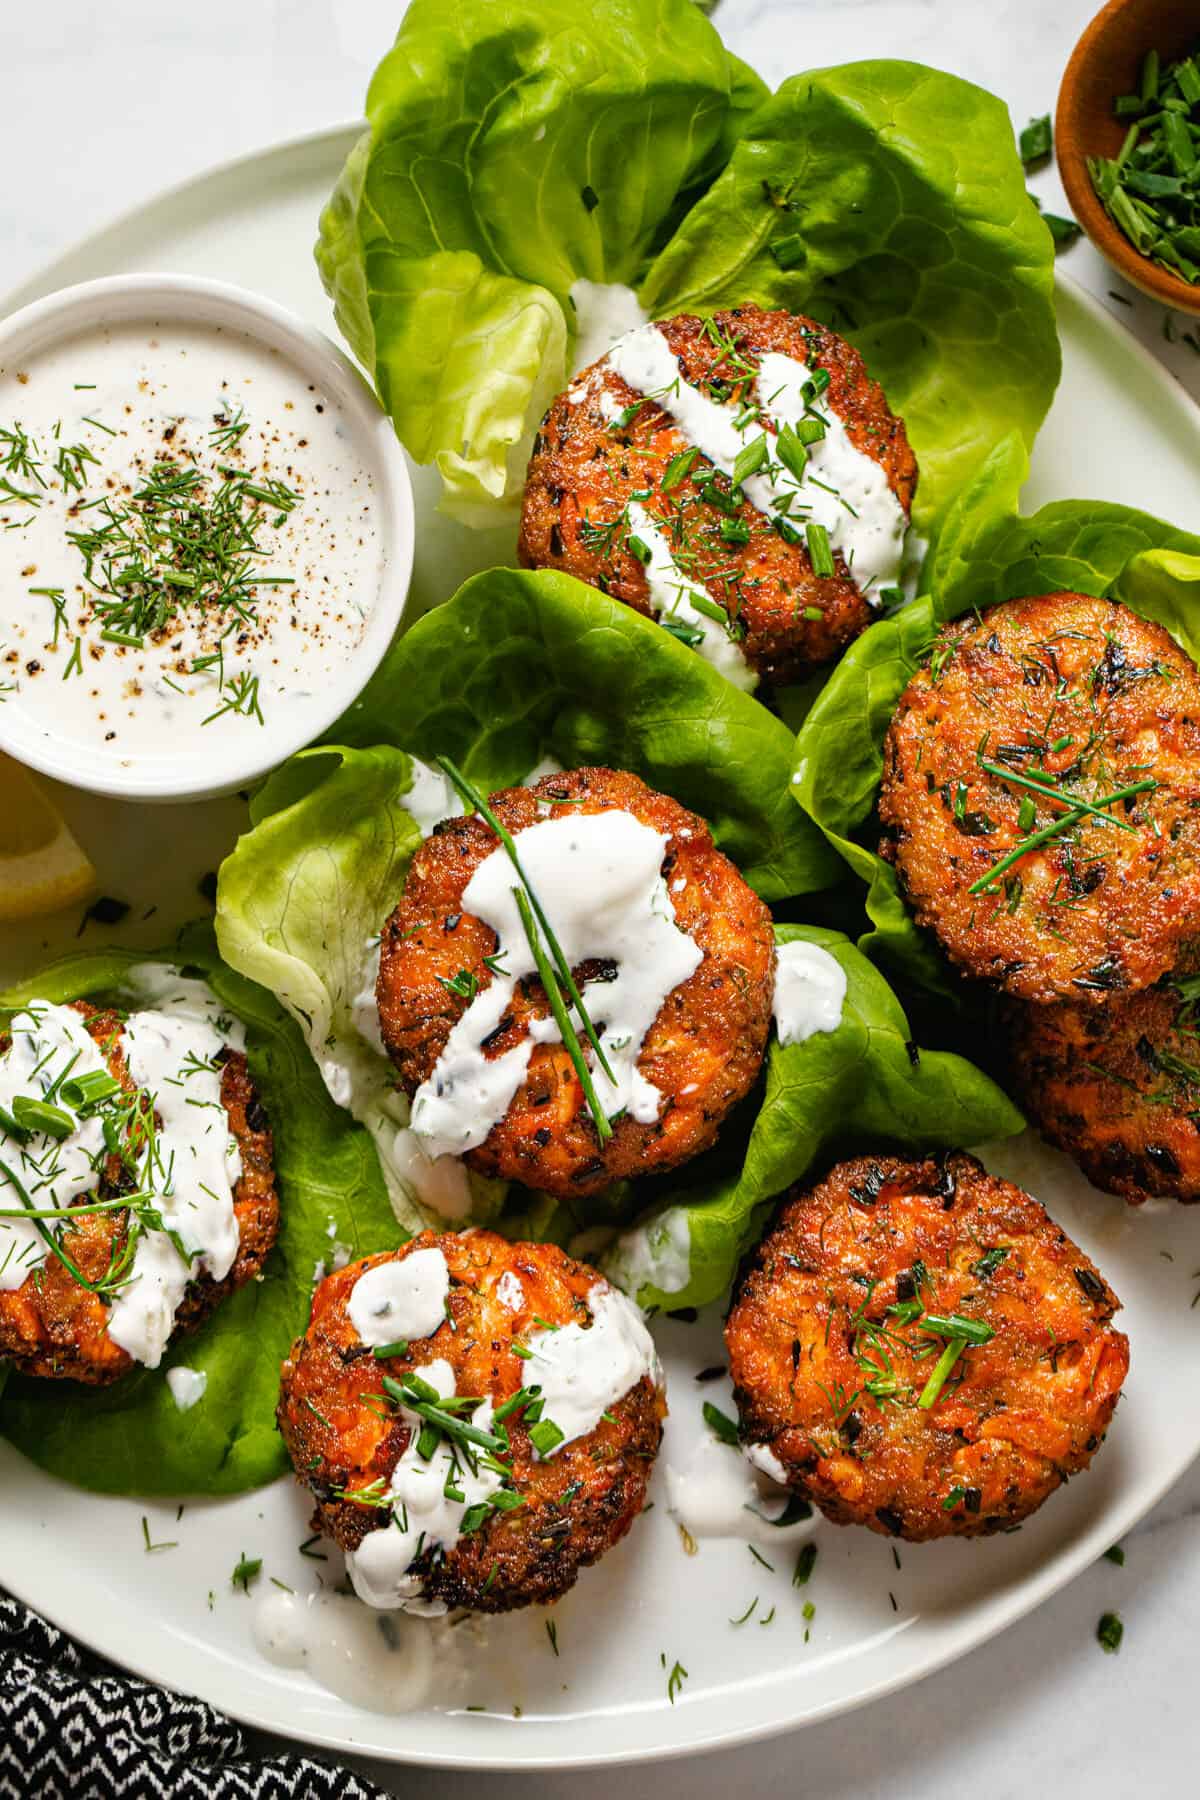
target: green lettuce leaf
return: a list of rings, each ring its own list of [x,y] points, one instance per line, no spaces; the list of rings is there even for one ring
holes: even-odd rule
[[[1200,540],[1191,539],[1194,550],[1188,555],[1175,550],[1155,550],[1143,552],[1131,558],[1109,589],[1112,595],[1138,613],[1161,624],[1194,662],[1200,663]]]
[[[391,648],[374,678],[331,734],[350,746],[393,744],[428,762],[440,753],[453,757],[479,785],[493,788],[518,782],[547,755],[566,767],[597,764],[633,771],[705,816],[718,842],[764,899],[772,901],[826,887],[840,872],[839,860],[788,797],[794,738],[784,724],[651,621],[566,574],[495,569],[467,581],[452,600],[424,617]]]
[[[1028,198],[1007,112],[996,98],[958,78],[910,63],[875,60],[791,77],[772,98],[754,73],[727,52],[693,0],[465,0],[453,7],[416,0],[368,90],[368,123],[322,216],[317,262],[343,332],[368,370],[411,455],[440,468],[447,508],[476,523],[519,487],[534,422],[566,377],[575,281],[631,286],[651,316],[753,301],[813,312],[855,340],[906,423],[921,465],[916,521],[927,534],[994,442],[1013,429],[1031,444],[1058,381],[1050,234]]]
[[[97,1389],[12,1375],[0,1396],[0,1432],[36,1464],[67,1481],[99,1492],[226,1495],[259,1486],[281,1475],[289,1465],[274,1422],[281,1363],[293,1339],[307,1323],[314,1273],[339,1245],[355,1256],[394,1246],[399,1236],[370,1139],[328,1097],[301,1035],[268,993],[224,967],[207,926],[187,930],[176,949],[151,958],[143,952],[84,952],[65,958],[0,997],[0,1005],[14,1006],[37,996],[58,1001],[82,998],[122,999],[131,966],[154,959],[194,967],[246,1026],[248,1061],[271,1120],[281,1205],[280,1232],[261,1281],[251,1282],[221,1305],[202,1328],[173,1342],[159,1370],[138,1369],[111,1387]],[[203,1371],[208,1378],[203,1398],[186,1412],[178,1411],[164,1376],[175,1364]]]
[[[726,161],[745,116],[766,91],[752,72],[725,52],[715,31],[692,0],[564,0],[549,8],[534,0],[415,0],[369,87],[367,133],[355,148],[321,220],[316,260],[342,330],[367,368],[411,455],[440,467],[449,508],[472,520],[520,484],[533,424],[566,376],[570,288],[576,279],[630,284],[694,197]]]
[[[397,1222],[408,1231],[469,1217],[477,1224],[494,1218],[505,1193],[504,1185],[475,1175],[456,1162],[440,1163],[439,1208],[431,1211],[420,1201],[413,1162],[431,1179],[430,1167],[406,1129],[410,1110],[379,1039],[374,994],[379,935],[401,892],[411,857],[421,840],[420,828],[405,807],[414,776],[414,761],[402,751],[386,746],[361,749],[331,746],[301,753],[277,772],[255,798],[253,830],[243,836],[220,870],[216,919],[217,942],[228,966],[272,991],[302,1032],[330,1096],[367,1130],[378,1154],[380,1168]]]
[[[645,1305],[671,1309],[708,1304],[726,1291],[742,1256],[759,1234],[769,1204],[809,1171],[817,1160],[888,1144],[917,1148],[959,1147],[1020,1132],[1023,1118],[988,1077],[958,1055],[916,1049],[902,1007],[876,968],[840,933],[814,927],[777,926],[776,942],[802,939],[818,945],[837,958],[848,980],[842,1018],[837,1029],[782,1048],[774,1039],[768,1051],[765,1089],[742,1161],[706,1177],[707,1158],[686,1171],[671,1196],[617,1241],[603,1260],[606,1272]]]
[[[1053,247],[1048,230],[1028,199],[1006,107],[998,98],[952,75],[901,61],[868,61],[792,77],[754,114],[728,166],[662,251],[639,292],[651,314],[729,306],[747,299],[815,314],[854,341],[905,424],[921,469],[913,517],[920,532],[934,534],[952,497],[981,465],[994,442],[1013,431],[1030,446],[1053,397],[1061,366],[1053,306]]]
[[[797,736],[792,795],[867,888],[865,906],[873,928],[859,939],[860,948],[916,987],[949,998],[956,993],[933,941],[917,927],[901,897],[895,871],[878,855],[875,804],[882,771],[882,743],[899,697],[928,652],[943,621],[1016,597],[1058,591],[1111,594],[1142,615],[1159,620],[1192,659],[1200,659],[1200,622],[1195,607],[1200,539],[1140,511],[1105,502],[1057,501],[1026,518],[1016,514],[1016,498],[1027,469],[1027,454],[1018,438],[1001,443],[952,508],[924,574],[931,580],[931,594],[872,626],[851,646],[808,712]]]

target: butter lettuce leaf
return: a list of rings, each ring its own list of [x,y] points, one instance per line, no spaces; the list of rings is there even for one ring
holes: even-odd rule
[[[921,469],[913,520],[925,535],[934,535],[953,496],[981,466],[993,444],[1013,431],[1030,446],[1054,395],[1061,366],[1053,306],[1053,247],[1048,230],[1029,201],[1006,107],[995,96],[952,75],[902,61],[866,61],[792,77],[755,113],[724,172],[665,246],[639,290],[649,312],[704,311],[750,301],[812,313],[854,341],[905,424]]]
[[[931,594],[870,627],[848,650],[807,714],[797,735],[792,795],[866,887],[865,906],[873,928],[859,939],[860,948],[915,986],[948,999],[957,992],[933,941],[914,922],[902,898],[894,869],[878,855],[876,805],[886,731],[899,697],[931,647],[942,622],[1020,596],[1060,591],[1111,595],[1145,616],[1159,620],[1191,658],[1200,660],[1200,616],[1197,612],[1200,539],[1141,511],[1102,501],[1054,501],[1027,518],[1016,513],[1016,499],[1028,465],[1022,441],[1013,437],[999,445],[954,504],[926,570]]]
[[[1053,241],[1028,196],[1006,109],[994,96],[955,77],[911,63],[873,60],[791,77],[775,95],[731,54],[692,0],[465,0],[455,7],[415,0],[368,90],[368,131],[356,146],[322,218],[316,260],[343,332],[368,371],[410,454],[440,468],[448,509],[481,524],[497,503],[518,495],[532,430],[549,397],[564,384],[574,333],[572,288],[577,281],[631,286],[652,317],[748,302],[811,311],[851,337],[905,419],[922,468],[915,515],[921,532],[935,531],[950,496],[1010,429],[1030,443],[1051,399],[1060,369],[1052,299]]]
[[[549,8],[534,0],[415,0],[368,89],[368,131],[355,148],[321,220],[316,260],[343,332],[372,377],[405,445],[417,460],[437,462],[449,507],[472,521],[520,485],[532,425],[565,378],[573,282],[631,283],[698,192],[726,161],[744,117],[767,91],[757,77],[726,50],[693,0],[563,0]]]
[[[364,749],[334,746],[303,752],[277,772],[255,798],[253,830],[243,836],[220,870],[215,931],[222,955],[232,969],[269,989],[300,1028],[330,1097],[361,1125],[374,1145],[395,1218],[404,1231],[493,1217],[504,1197],[505,1185],[472,1174],[451,1158],[433,1167],[408,1132],[409,1108],[379,1037],[374,991],[380,933],[402,890],[409,863],[422,836],[407,806],[416,766],[402,750],[383,745]],[[437,1208],[422,1204],[422,1191],[436,1192]]]
[[[774,901],[827,887],[841,873],[838,858],[789,798],[793,733],[754,699],[731,686],[713,667],[634,610],[561,573],[493,569],[469,580],[450,601],[425,616],[392,646],[372,681],[331,733],[348,746],[394,745],[430,763],[438,753],[452,757],[479,786],[495,788],[518,782],[547,755],[565,767],[598,764],[631,771],[703,814],[717,842],[766,901]]]
[[[759,1235],[771,1203],[822,1160],[886,1145],[923,1149],[956,1148],[1017,1133],[1024,1126],[1022,1117],[991,1079],[956,1054],[917,1049],[901,1006],[877,968],[842,934],[814,927],[783,925],[776,927],[777,943],[800,939],[819,945],[840,963],[848,984],[838,1028],[785,1047],[773,1039],[768,1052],[765,1086],[741,1161],[706,1176],[705,1165],[722,1159],[722,1149],[683,1172],[655,1210],[618,1238],[603,1260],[606,1272],[644,1305],[671,1309],[708,1304],[727,1290],[741,1258]]]
[[[289,1464],[275,1425],[281,1361],[307,1321],[315,1271],[340,1247],[355,1257],[394,1246],[399,1237],[371,1140],[327,1095],[303,1037],[269,993],[230,970],[219,958],[209,926],[186,931],[177,947],[152,958],[144,952],[83,952],[59,961],[0,997],[0,1006],[16,1006],[36,996],[58,1001],[86,998],[120,1001],[127,994],[131,967],[149,961],[170,962],[195,970],[246,1026],[248,1060],[271,1121],[280,1199],[280,1233],[260,1281],[252,1281],[222,1304],[200,1330],[177,1338],[158,1370],[138,1369],[110,1387],[89,1389],[68,1381],[35,1380],[12,1374],[0,1394],[0,1432],[34,1463],[77,1486],[113,1493],[224,1495],[257,1487],[283,1474]],[[178,1410],[165,1379],[166,1371],[177,1364],[205,1373],[205,1395],[185,1413]]]

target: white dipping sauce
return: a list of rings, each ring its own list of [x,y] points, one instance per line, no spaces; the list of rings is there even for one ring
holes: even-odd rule
[[[616,1079],[611,1083],[598,1066],[591,1071],[598,1098],[609,1116],[625,1109],[642,1124],[659,1116],[663,1095],[638,1069],[638,1057],[646,1035],[668,995],[691,976],[704,958],[700,948],[678,927],[661,870],[668,840],[627,813],[615,811],[549,818],[515,834],[519,856],[571,967],[593,958],[612,962],[616,978],[588,983],[582,995]],[[519,879],[503,847],[498,847],[476,870],[463,893],[463,909],[493,928],[498,938],[497,961],[504,970],[479,991],[453,1028],[433,1071],[414,1096],[411,1126],[429,1156],[458,1155],[482,1143],[507,1110],[526,1075],[534,1042],[559,1042],[559,1030],[551,1017],[535,1021],[527,1038],[499,1057],[488,1058],[483,1047],[509,1009],[518,982],[537,968],[514,898]]]
[[[800,530],[808,520],[825,525],[832,549],[841,551],[853,581],[867,599],[877,599],[880,586],[900,586],[907,518],[880,464],[854,446],[841,419],[826,402],[804,400],[803,387],[812,377],[805,363],[773,352],[764,354],[756,381],[758,406],[776,426],[796,425],[802,417],[819,418],[825,428],[825,438],[808,446],[808,461],[800,480],[775,460],[741,483],[746,499],[769,519],[784,514]],[[645,324],[621,337],[608,352],[607,363],[633,390],[652,399],[713,465],[731,478],[738,453],[763,434],[763,422],[755,416],[739,429],[735,424],[739,406],[721,402],[687,382],[664,334],[656,324]]]
[[[236,1261],[240,1235],[234,1209],[234,1190],[242,1164],[221,1098],[221,1067],[215,1060],[226,1044],[241,1048],[245,1036],[205,986],[158,965],[140,965],[129,972],[132,987],[159,1002],[155,1009],[130,1011],[123,1025],[121,1043],[130,1078],[151,1096],[157,1124],[153,1151],[141,1154],[137,1179],[167,1228],[139,1231],[130,1275],[113,1295],[107,1322],[108,1336],[135,1360],[153,1369],[159,1365],[188,1285],[202,1273],[223,1281]],[[36,1000],[12,1021],[12,1047],[0,1061],[0,1103],[9,1113],[16,1095],[42,1096],[73,1058],[72,1077],[108,1069],[77,1012]],[[59,1144],[36,1133],[23,1146],[3,1133],[3,1152],[34,1207],[46,1211],[96,1190],[105,1160],[102,1119],[95,1115],[77,1120],[73,1132]],[[15,1289],[53,1253],[31,1225],[20,1219],[0,1219],[0,1289]],[[7,1182],[0,1187],[5,1208],[21,1203]],[[191,1260],[180,1253],[166,1231],[174,1231]]]
[[[361,1341],[369,1346],[384,1346],[394,1342],[430,1338],[444,1322],[451,1277],[443,1252],[437,1248],[424,1248],[390,1261],[374,1265],[355,1281],[348,1304],[348,1315]]]
[[[845,971],[835,957],[822,947],[803,940],[791,940],[779,946],[776,955],[775,989],[773,1007],[779,1043],[784,1046],[803,1042],[815,1034],[835,1031],[841,1022],[847,986]]]
[[[187,1412],[203,1397],[207,1386],[207,1372],[195,1370],[183,1365],[178,1365],[167,1371],[166,1380],[176,1406],[180,1412]]]
[[[526,1384],[541,1386],[544,1418],[557,1426],[564,1436],[548,1455],[594,1430],[605,1413],[648,1375],[657,1383],[662,1377],[654,1344],[638,1310],[627,1297],[601,1281],[590,1290],[587,1302],[593,1321],[588,1328],[576,1323],[530,1335],[525,1341],[531,1354],[525,1368]]]
[[[125,766],[148,754],[186,755],[206,751],[216,733],[253,738],[296,729],[297,714],[311,708],[354,655],[377,597],[385,560],[372,477],[336,400],[312,385],[287,357],[238,332],[215,326],[146,323],[91,327],[0,373],[0,429],[29,438],[28,460],[0,471],[25,499],[0,490],[0,572],[6,600],[0,636],[0,697],[48,737],[70,737],[101,761]],[[222,469],[233,470],[269,496],[241,504],[258,548],[245,551],[248,621],[214,599],[214,585],[154,584],[179,601],[160,628],[143,632],[141,647],[101,637],[112,578],[131,566],[115,535],[96,550],[90,581],[84,554],[66,535],[107,529],[110,507],[140,544],[148,515],[138,493],[161,463],[200,477],[203,502],[234,490]],[[256,704],[223,711],[241,681],[257,682]],[[263,485],[281,482],[297,499],[285,516]],[[194,575],[194,568],[157,549],[158,565]],[[195,671],[193,661],[218,654],[224,661]],[[10,441],[0,437],[0,464],[11,451]]]

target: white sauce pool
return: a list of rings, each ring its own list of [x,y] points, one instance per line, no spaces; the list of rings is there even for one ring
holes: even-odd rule
[[[257,740],[274,729],[290,731],[356,652],[379,591],[385,556],[372,477],[336,400],[313,386],[287,358],[243,334],[219,326],[133,324],[92,327],[0,373],[0,430],[29,440],[26,454],[0,472],[20,494],[0,490],[0,572],[6,601],[0,633],[0,699],[45,737],[68,738],[103,762],[124,766],[147,754],[196,755],[222,733]],[[298,497],[292,510],[250,499],[257,549],[249,558],[249,623],[218,604],[180,604],[137,645],[104,638],[105,560],[114,554],[117,574],[130,568],[115,532],[96,551],[89,580],[86,558],[66,534],[107,530],[114,513],[137,541],[146,505],[136,498],[157,463],[201,476],[204,496],[233,490],[221,468],[234,470],[256,486],[278,481]],[[237,694],[239,682],[254,682],[262,725],[248,702],[210,717]],[[0,436],[0,466],[22,439]],[[155,590],[187,597],[188,587],[172,582]]]
[[[348,1304],[348,1315],[362,1343],[375,1347],[433,1336],[445,1320],[450,1277],[444,1254],[439,1248],[425,1248],[368,1269],[354,1284]]]
[[[643,1288],[651,1287],[667,1295],[683,1292],[690,1280],[690,1223],[685,1207],[674,1206],[620,1234],[602,1259],[606,1275],[627,1294],[636,1298]]]
[[[707,1434],[680,1465],[667,1461],[664,1468],[668,1509],[694,1538],[734,1538],[770,1545],[793,1544],[814,1534],[818,1523],[818,1514],[786,1524],[778,1523],[787,1510],[791,1496],[779,1486],[773,1474],[755,1458],[757,1468],[738,1449]]]
[[[847,986],[845,971],[835,957],[822,947],[803,940],[792,940],[779,946],[776,955],[775,989],[773,1007],[779,1043],[784,1046],[803,1042],[815,1034],[835,1031],[841,1023]]]
[[[399,1612],[369,1610],[350,1597],[324,1590],[303,1596],[277,1589],[265,1591],[254,1605],[253,1638],[260,1655],[279,1668],[306,1670],[314,1682],[349,1704],[387,1715],[415,1710],[436,1700],[442,1706],[454,1704],[464,1681],[465,1664],[454,1652],[464,1637],[464,1627],[410,1618]]]
[[[880,587],[901,585],[907,517],[891,489],[881,465],[855,447],[838,415],[820,398],[806,400],[803,389],[811,374],[804,362],[772,352],[764,354],[756,381],[758,405],[776,426],[795,425],[804,417],[820,419],[826,436],[808,447],[808,461],[800,480],[775,459],[742,482],[743,493],[756,509],[772,520],[782,514],[801,530],[808,520],[825,525],[832,549],[841,551],[854,583],[867,599],[877,602]],[[735,403],[721,403],[686,381],[663,332],[654,324],[644,324],[622,336],[608,352],[607,363],[632,389],[653,399],[712,464],[731,478],[738,453],[763,434],[763,422],[753,417],[739,430]]]
[[[660,872],[668,840],[626,812],[614,811],[546,819],[515,835],[519,856],[571,967],[596,958],[614,964],[614,979],[587,983],[582,995],[616,1079],[611,1083],[598,1066],[591,1072],[600,1103],[610,1116],[624,1109],[644,1124],[658,1118],[663,1096],[637,1067],[641,1046],[667,996],[696,970],[703,958],[698,945],[675,924],[674,909]],[[490,925],[498,936],[497,962],[505,971],[480,990],[455,1025],[433,1072],[415,1094],[410,1125],[429,1156],[459,1155],[481,1143],[506,1112],[526,1075],[534,1043],[560,1041],[553,1018],[536,1021],[524,1041],[498,1058],[487,1058],[483,1046],[507,1012],[518,981],[537,968],[515,901],[516,873],[502,846],[478,867],[463,893],[463,909]]]
[[[404,808],[414,819],[424,838],[430,836],[436,826],[447,819],[461,816],[464,810],[462,800],[444,773],[413,757],[411,786],[402,799]]]
[[[237,1258],[239,1231],[234,1210],[234,1189],[242,1164],[220,1097],[221,1069],[215,1059],[226,1045],[241,1048],[245,1037],[205,986],[159,965],[140,965],[129,973],[133,989],[158,1002],[155,1008],[128,1012],[121,1039],[130,1078],[152,1096],[157,1126],[154,1149],[141,1155],[138,1186],[151,1195],[165,1229],[148,1228],[138,1234],[131,1271],[110,1302],[108,1335],[138,1363],[158,1367],[189,1283],[202,1273],[222,1281]],[[69,1068],[72,1078],[108,1069],[77,1013],[36,1000],[13,1020],[11,1050],[0,1061],[0,1102],[10,1114],[16,1096],[42,1097]],[[34,1132],[23,1145],[4,1132],[3,1155],[34,1207],[45,1211],[96,1190],[104,1159],[103,1121],[96,1114],[76,1118],[73,1131],[60,1143]],[[0,1289],[15,1289],[52,1253],[31,1224],[19,1219],[0,1219]],[[11,1184],[0,1185],[6,1209],[23,1204]],[[186,1255],[171,1240],[173,1232]]]

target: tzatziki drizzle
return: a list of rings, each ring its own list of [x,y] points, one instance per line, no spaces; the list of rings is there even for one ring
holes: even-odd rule
[[[880,588],[900,585],[908,518],[888,483],[883,466],[853,445],[843,422],[829,405],[820,405],[807,364],[770,351],[763,355],[756,378],[757,408],[778,426],[795,426],[804,418],[819,420],[825,436],[807,446],[807,464],[800,479],[770,455],[763,469],[745,476],[740,485],[745,496],[762,515],[801,531],[808,520],[825,526],[832,549],[840,550],[854,583],[868,600],[878,604]],[[773,440],[756,414],[739,427],[739,411],[731,404],[720,403],[687,381],[667,340],[657,324],[646,324],[620,337],[607,354],[607,364],[627,385],[655,402],[712,464],[732,480],[738,457],[756,437],[767,435],[769,452]]]
[[[663,1096],[637,1067],[642,1044],[669,993],[693,975],[704,953],[678,925],[661,869],[669,840],[622,810],[548,818],[515,834],[523,868],[552,925],[570,968],[593,959],[614,966],[612,979],[587,983],[581,995],[590,1015],[604,1023],[599,1038],[616,1080],[611,1083],[598,1066],[591,1074],[600,1103],[610,1117],[623,1110],[643,1124],[658,1118]],[[484,1046],[512,1004],[518,983],[538,967],[515,901],[516,873],[504,847],[499,847],[480,864],[463,892],[462,908],[492,928],[498,940],[490,983],[479,990],[453,1028],[433,1071],[415,1094],[410,1125],[430,1157],[462,1153],[482,1143],[506,1113],[527,1072],[534,1044],[560,1041],[553,1017],[535,1020],[523,1041],[498,1057],[487,1057]]]

